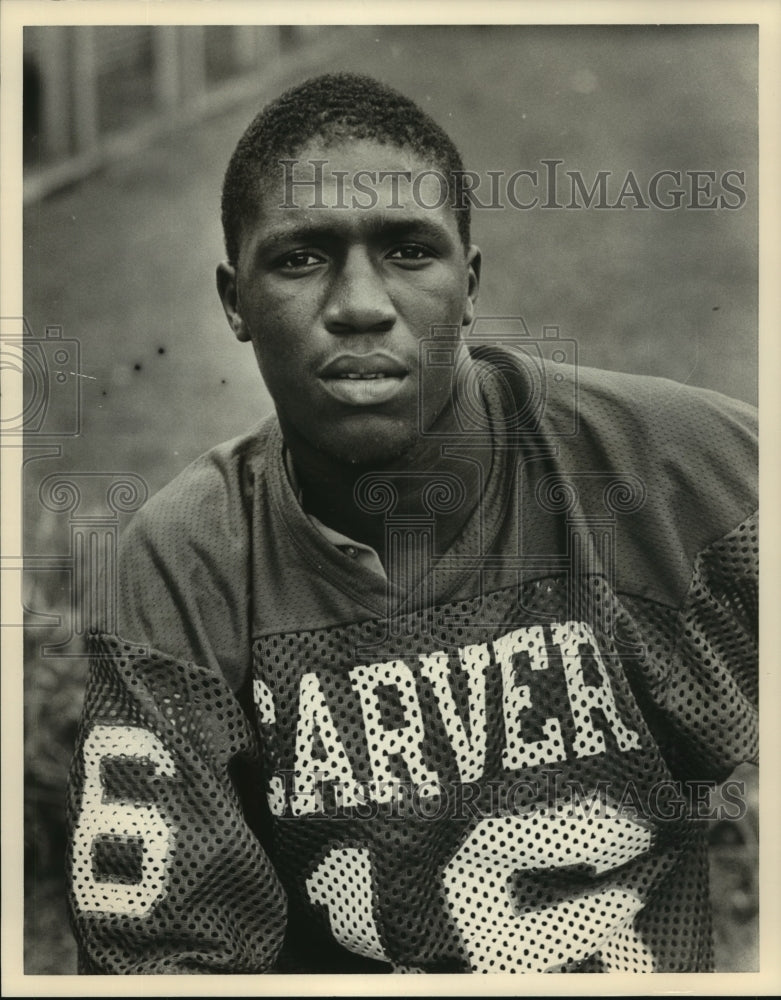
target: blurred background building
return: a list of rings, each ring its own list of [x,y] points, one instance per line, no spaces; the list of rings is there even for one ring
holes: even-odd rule
[[[189,25],[183,26],[109,25],[105,26],[28,26],[24,32],[24,129],[25,199],[26,203],[79,178],[175,122],[212,112],[257,90],[258,72],[273,68],[274,64],[313,42],[322,33],[333,29],[302,25]]]

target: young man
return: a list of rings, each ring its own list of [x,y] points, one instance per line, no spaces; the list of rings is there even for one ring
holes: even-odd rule
[[[463,336],[474,319],[480,272],[458,154],[447,136],[409,100],[369,79],[340,74],[311,80],[270,104],[249,127],[232,156],[222,193],[227,262],[218,267],[218,290],[235,336],[251,344],[277,410],[273,420],[203,456],[147,505],[123,539],[116,634],[98,635],[71,788],[73,918],[84,972],[428,971],[676,971],[709,969],[712,963],[704,827],[707,787],[756,754],[756,611],[755,430],[751,408],[710,392],[663,381],[569,367],[554,343]]]

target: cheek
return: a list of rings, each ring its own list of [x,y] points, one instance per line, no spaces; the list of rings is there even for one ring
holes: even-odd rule
[[[276,302],[272,300],[265,300],[263,308],[259,305],[253,310],[252,339],[258,364],[265,375],[280,377],[284,375],[285,369],[296,364],[303,354],[303,346],[310,327],[301,309],[291,302]]]
[[[432,274],[431,279],[418,285],[413,293],[401,294],[405,301],[404,309],[410,317],[414,316],[418,321],[432,325],[452,323],[460,326],[466,299],[466,282],[459,280],[458,276],[451,274],[443,276],[440,271],[439,275]]]
[[[280,344],[276,345],[265,343],[261,349],[256,351],[256,356],[261,375],[272,394],[281,393],[289,396],[290,386],[300,382],[296,352]]]

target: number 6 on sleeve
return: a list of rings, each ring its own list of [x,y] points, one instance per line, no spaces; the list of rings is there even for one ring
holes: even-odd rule
[[[73,833],[73,887],[76,903],[82,912],[144,917],[166,891],[166,873],[172,830],[160,810],[154,805],[107,799],[101,772],[101,763],[110,758],[130,757],[149,760],[159,776],[174,776],[175,768],[172,758],[161,742],[153,733],[137,727],[96,725],[86,738],[83,745],[84,783],[80,812]],[[141,845],[141,880],[130,885],[97,878],[94,869],[94,846],[101,838],[134,842]]]

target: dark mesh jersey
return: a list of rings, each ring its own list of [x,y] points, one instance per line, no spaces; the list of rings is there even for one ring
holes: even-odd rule
[[[737,763],[755,759],[757,745],[755,443],[752,409],[722,396],[661,380],[561,367],[535,410],[529,408],[528,364],[511,352],[479,364],[489,422],[466,421],[460,441],[443,442],[484,474],[482,493],[456,543],[444,553],[437,546],[436,510],[470,501],[453,482],[432,477],[429,515],[410,520],[394,514],[394,482],[367,482],[365,498],[385,520],[391,582],[353,562],[310,524],[286,476],[277,422],[202,456],[148,504],[127,530],[120,555],[119,634],[97,637],[70,790],[72,913],[84,972],[432,971],[706,971],[712,964],[704,825],[708,782],[723,780]]]

